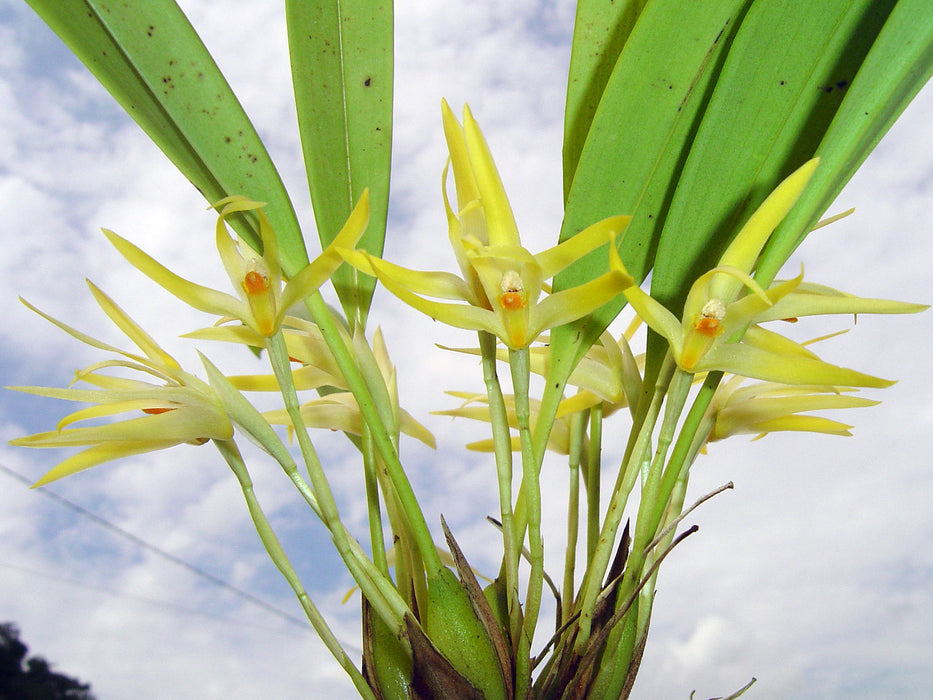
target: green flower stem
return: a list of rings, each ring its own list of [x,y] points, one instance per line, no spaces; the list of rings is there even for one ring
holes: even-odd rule
[[[602,581],[611,559],[618,529],[623,517],[626,503],[639,473],[648,458],[652,436],[668,385],[675,369],[673,360],[668,352],[658,374],[654,389],[644,410],[639,410],[636,421],[637,431],[633,425],[633,435],[622,462],[595,550],[589,560],[580,593],[578,632],[575,648],[578,653],[584,653],[592,629],[592,617],[602,585]]]
[[[356,365],[354,357],[347,347],[322,296],[316,292],[305,300],[305,304],[313,320],[318,326],[345,379],[357,402],[362,417],[372,431],[376,450],[383,460],[403,510],[408,520],[419,551],[429,573],[439,572],[444,566],[435,548],[432,536],[389,434],[382,422],[372,396]]]
[[[406,517],[397,495],[397,491],[383,466],[384,462],[374,453],[373,430],[366,422],[361,421],[370,441],[369,449],[373,457],[375,481],[377,489],[372,495],[378,505],[378,487],[382,490],[393,538],[396,558],[396,576],[397,588],[413,610],[423,610],[428,603],[427,586],[424,574],[424,564],[414,540],[409,521]],[[387,380],[383,375],[373,351],[367,341],[361,328],[357,326],[351,338],[348,334],[340,334],[347,346],[352,348],[354,359],[377,410],[395,454],[399,453],[399,419],[397,390],[394,379]],[[382,523],[380,518],[370,521],[370,529],[378,533],[378,540],[382,542]]]
[[[658,557],[655,553],[664,552],[671,544],[676,534],[676,528],[672,527],[668,531],[664,532],[668,525],[675,522],[682,514],[689,478],[689,469],[682,471],[676,482],[669,502],[661,522],[659,533],[646,547],[649,552],[649,560],[646,565],[649,570],[653,562]],[[646,586],[644,590],[654,590],[659,569],[655,569],[651,580]]]
[[[572,614],[574,596],[576,552],[579,531],[580,473],[580,463],[588,457],[583,456],[583,444],[585,436],[588,411],[582,411],[574,414],[571,419],[569,459],[568,514],[567,521],[568,525],[567,542],[565,552],[564,575],[561,593],[561,616],[558,622],[559,626],[566,624]]]
[[[395,568],[397,588],[413,610],[422,610],[428,603],[428,598],[424,564],[410,526],[410,522],[405,516],[393,484],[384,467],[384,463],[379,459],[376,469],[376,475],[382,492],[390,526],[393,534],[395,554]]]
[[[547,445],[553,424],[556,418],[560,403],[564,398],[563,393],[566,383],[559,386],[551,384],[546,385],[541,397],[533,438],[534,452],[542,461],[547,449]],[[538,469],[542,466],[539,462]]]
[[[534,451],[530,426],[529,380],[530,376],[530,352],[526,347],[519,350],[509,350],[509,359],[515,402],[516,418],[520,440],[522,459],[522,481],[527,484],[527,521],[530,563],[531,567],[525,602],[524,624],[516,664],[516,697],[523,697],[527,691],[525,684],[530,681],[530,644],[533,639],[542,597],[544,578],[544,554],[541,533],[541,494],[539,476],[539,463]]]
[[[536,467],[540,470],[552,428],[563,394],[565,383],[560,386],[548,384],[545,388],[538,409],[538,413],[534,431],[533,440],[534,454],[538,456],[539,461]],[[527,524],[525,508],[525,481],[524,476],[520,483],[514,509],[515,533],[516,542],[523,541]]]
[[[283,334],[279,332],[267,339],[266,346],[271,364],[284,401],[285,407],[294,428],[294,432],[311,481],[312,487],[319,503],[325,524],[335,536],[341,522],[337,506],[325,474],[307,431],[300,410],[300,406],[294,384]]]
[[[345,342],[351,349],[357,367],[373,401],[392,446],[393,450],[397,453],[399,442],[399,417],[396,409],[398,404],[396,395],[394,402],[386,381],[382,374],[372,349],[368,343],[362,330],[358,326],[351,337],[344,335]]]
[[[543,461],[543,457],[547,450],[547,444],[560,403],[563,398],[562,389],[549,390],[552,385],[548,385],[545,389],[538,408],[537,418],[532,441],[533,447],[533,452],[537,457],[537,470],[540,471]],[[518,544],[523,542],[527,526],[526,499],[526,480],[523,472],[514,506],[515,540]]]
[[[200,355],[211,385],[220,397],[224,409],[233,421],[278,462],[288,477],[317,517],[323,521],[323,515],[314,493],[300,475],[296,464],[290,453],[275,431],[258,410],[242,394],[218,368],[204,356]]]
[[[631,554],[625,567],[632,573],[625,579],[635,585],[640,579],[647,545],[655,536],[657,523],[667,506],[670,493],[661,491],[661,483],[668,450],[673,442],[678,422],[682,413],[692,382],[693,375],[677,369],[674,373],[667,392],[664,416],[657,440],[656,450],[646,477],[644,478]]]
[[[225,409],[238,426],[267,451],[280,465],[315,514],[326,524],[325,516],[312,489],[301,477],[296,464],[290,453],[274,430],[261,414],[205,356],[201,355],[201,359],[209,378],[211,385],[218,394]],[[343,539],[350,544],[349,559],[346,552],[338,550],[351,574],[369,596],[374,608],[386,622],[395,621],[400,627],[402,618],[407,608],[389,579],[378,572],[368,559],[355,539],[345,533]],[[287,381],[292,382],[290,373]]]
[[[669,531],[654,539],[647,547],[645,568],[651,572],[648,582],[639,593],[638,618],[636,625],[636,638],[641,638],[647,631],[654,600],[654,593],[660,568],[656,566],[672,544],[676,534],[676,527],[671,527]],[[689,477],[689,469],[684,469],[677,480],[665,513],[661,526],[665,527],[678,519],[683,509]]]
[[[518,580],[519,552],[514,531],[511,484],[513,472],[510,431],[507,412],[497,373],[497,357],[496,336],[486,332],[478,332],[478,338],[481,351],[483,374],[487,394],[492,430],[498,487],[503,543],[503,564],[507,593],[510,633],[514,646],[517,642],[522,625],[522,611],[519,602]]]
[[[638,598],[638,604],[633,607],[636,616],[634,634],[634,639],[639,639],[648,626],[654,599],[654,583],[658,570],[652,566],[659,559],[650,554],[649,545],[654,540],[657,529],[655,514],[667,512],[671,493],[661,491],[661,482],[668,451],[673,441],[693,380],[692,374],[675,369],[666,393],[664,415],[657,439],[657,444],[651,464],[643,478],[642,489],[632,546],[626,565],[626,572],[617,592],[619,600],[627,600],[635,594]],[[624,658],[616,660],[620,668],[628,666],[630,649],[626,649]],[[643,582],[646,566],[649,571],[650,581],[647,585]]]
[[[258,534],[270,558],[294,591],[307,617],[315,631],[338,662],[348,674],[361,697],[375,700],[375,696],[359,669],[355,666],[341,646],[317,608],[310,599],[261,508],[255,495],[252,482],[242,457],[236,445],[232,440],[226,441],[215,440],[214,444],[234,473],[241,487],[251,517]]]
[[[719,376],[708,375],[680,429],[674,449],[652,497],[643,499],[642,504],[648,508],[648,520],[643,527],[639,527],[629,564],[636,572],[638,578],[646,567],[651,572],[649,581],[639,593],[636,638],[645,633],[649,623],[659,569],[655,565],[675,539],[675,530],[672,526],[669,532],[659,533],[670,524],[675,523],[682,513],[689,477],[689,469],[707,437],[712,426],[705,414],[723,373],[711,373]],[[674,423],[679,418],[693,377],[677,371],[677,375],[686,376],[686,385]],[[628,588],[624,586],[621,595],[626,596]],[[634,585],[633,581],[626,579],[626,584]],[[670,443],[670,435],[665,440]],[[669,400],[673,398],[670,391]]]
[[[587,495],[587,559],[591,559],[595,550],[599,535],[600,525],[601,451],[603,411],[602,404],[598,404],[590,409],[589,441],[586,459],[584,466],[585,483]]]
[[[536,423],[534,428],[533,441],[534,454],[538,456],[537,470],[541,469],[543,458],[547,450],[547,445],[563,394],[565,383],[560,386],[548,384],[545,388],[539,404]],[[514,508],[515,528],[515,537],[517,542],[523,542],[527,525],[525,499],[526,484],[523,476],[519,486]]]
[[[682,472],[689,467],[709,433],[709,427],[704,419],[705,415],[723,375],[723,372],[709,372],[693,403],[681,428],[669,461],[659,485],[658,496],[651,522],[654,530],[656,532],[668,501]],[[696,444],[700,438],[700,445]]]
[[[365,423],[362,426],[361,454],[363,459],[364,476],[372,556],[375,566],[388,578],[389,572],[382,526],[382,519],[379,494],[376,458],[374,452],[371,433]]]
[[[640,636],[647,630],[659,568],[654,565],[675,539],[675,530],[672,526],[668,532],[662,531],[681,517],[689,478],[689,469],[706,440],[713,424],[706,416],[706,411],[722,376],[721,371],[708,375],[682,425],[673,451],[659,483],[652,502],[645,500],[641,503],[651,508],[650,519],[644,528],[639,529],[630,564],[638,573],[646,567],[652,571],[650,580],[639,594],[638,616],[636,635]],[[634,583],[626,578],[626,582],[630,587]],[[622,595],[626,595],[628,589],[624,587]]]
[[[279,332],[267,339],[267,351],[306,466],[314,493],[320,508],[322,520],[330,532],[339,554],[363,592],[386,622],[400,628],[408,609],[389,579],[381,574],[360,550],[359,545],[348,533],[339,516],[338,509],[328,482],[305,427],[295,389],[283,334]]]

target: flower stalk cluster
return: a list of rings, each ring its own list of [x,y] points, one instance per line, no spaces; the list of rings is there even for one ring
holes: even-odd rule
[[[535,255],[524,247],[489,146],[468,107],[460,123],[445,101],[441,118],[450,157],[441,178],[448,237],[461,274],[409,269],[356,248],[369,220],[369,197],[364,192],[340,232],[316,259],[285,280],[277,240],[261,203],[236,195],[217,202],[216,246],[234,293],[211,289],[177,275],[123,237],[105,230],[106,237],[133,266],[188,305],[215,317],[216,324],[187,333],[189,339],[249,346],[267,358],[271,372],[229,376],[203,355],[204,380],[187,371],[105,293],[88,283],[99,306],[137,349],[123,351],[29,307],[80,341],[111,356],[76,373],[75,380],[94,388],[11,387],[28,393],[91,404],[64,417],[55,429],[11,441],[25,447],[83,447],[37,480],[38,487],[106,462],[183,445],[213,443],[236,477],[262,544],[297,596],[310,621],[364,698],[446,697],[511,698],[614,697],[626,695],[644,649],[660,563],[692,529],[678,535],[691,470],[708,445],[735,435],[797,430],[847,436],[852,426],[812,412],[869,407],[878,402],[855,392],[889,386],[893,382],[823,360],[806,344],[784,336],[768,324],[818,315],[916,313],[926,306],[854,296],[796,278],[764,284],[754,278],[763,247],[799,199],[820,163],[813,158],[785,179],[739,229],[715,266],[695,279],[681,310],[670,310],[641,289],[618,253],[630,217],[614,215]],[[432,534],[402,464],[402,435],[436,446],[432,433],[400,405],[400,382],[380,330],[372,333],[331,311],[318,291],[343,263],[375,278],[399,300],[442,323],[477,333],[477,347],[457,351],[480,356],[485,391],[450,391],[463,404],[440,414],[482,421],[489,434],[466,447],[493,455],[502,547],[501,569],[483,590],[445,522],[442,539]],[[262,447],[324,526],[361,593],[364,637],[362,669],[344,651],[305,591],[262,508],[237,441],[244,436]],[[567,382],[576,392],[563,398],[554,415],[546,415],[532,389],[532,375],[547,376],[551,360],[548,330],[583,319],[621,294],[638,317],[624,334],[604,333],[582,358]],[[368,551],[349,528],[331,488],[332,468],[317,454],[316,431],[341,431],[359,452],[368,518]],[[545,449],[568,460],[567,542],[560,587],[547,572],[543,536],[543,497]],[[610,492],[602,493],[604,421],[629,420],[629,437]],[[594,250],[606,264],[590,281],[552,293],[547,280]],[[640,323],[664,340],[663,356],[647,359],[631,350]],[[261,252],[229,232],[228,223],[233,216],[253,217],[260,235]],[[282,405],[261,413],[246,396],[258,392],[277,392]],[[538,623],[549,590],[557,607],[553,633]],[[508,364],[508,382],[500,378],[501,363]],[[451,170],[455,197],[447,195]],[[661,369],[646,377],[646,364]]]

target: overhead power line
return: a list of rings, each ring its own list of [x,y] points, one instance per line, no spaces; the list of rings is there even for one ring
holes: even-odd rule
[[[196,576],[240,598],[306,630],[310,630],[307,621],[289,613],[245,590],[241,589],[195,565],[149,542],[45,487],[32,491],[52,500],[61,506],[95,523],[101,527],[166,560],[189,571]],[[0,462],[0,471],[30,487],[33,481]]]
[[[102,594],[126,599],[147,605],[162,608],[177,614],[187,616],[196,615],[234,625],[239,629],[248,628],[279,634],[292,634],[281,629],[277,629],[212,613],[208,611],[181,605],[168,601],[119,591],[112,588],[87,583],[74,578],[62,576],[52,573],[0,560],[0,568],[11,570],[33,579],[37,577]]]

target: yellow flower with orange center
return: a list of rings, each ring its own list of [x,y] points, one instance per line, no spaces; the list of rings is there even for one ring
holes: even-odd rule
[[[221,316],[220,323],[237,319],[264,337],[270,337],[276,333],[289,309],[315,292],[343,262],[336,249],[354,246],[365,231],[369,216],[369,191],[365,191],[339,234],[322,253],[283,285],[275,233],[262,210],[263,204],[238,195],[226,198],[215,204],[221,208],[216,227],[216,244],[225,269],[236,292],[235,296],[191,282],[173,273],[133,244],[111,231],[104,230],[105,235],[128,261],[167,290],[196,309]],[[258,217],[262,254],[254,250],[243,240],[230,234],[225,223],[229,216],[252,212]]]
[[[613,238],[628,225],[628,216],[614,216],[596,223],[558,245],[535,255],[523,247],[509,202],[485,138],[467,106],[462,127],[445,102],[442,106],[443,124],[454,175],[458,210],[454,212],[447,195],[445,166],[443,195],[447,214],[449,238],[463,276],[407,269],[361,251],[340,250],[342,255],[354,267],[377,278],[391,292],[411,306],[437,320],[459,328],[487,331],[499,337],[512,350],[527,347],[542,331],[579,319],[603,305],[633,283],[618,257]],[[553,294],[547,293],[544,282],[589,252],[608,244],[609,271],[590,282]]]

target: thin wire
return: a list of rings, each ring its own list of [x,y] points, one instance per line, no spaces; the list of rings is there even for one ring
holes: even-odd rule
[[[310,629],[306,620],[293,615],[244,590],[237,587],[210,573],[148,542],[45,487],[32,491],[51,499],[62,506],[131,542],[135,545],[151,552],[186,570],[218,587],[230,592],[244,600],[296,625],[306,630]],[[33,481],[0,462],[0,470],[30,487]]]
[[[96,592],[131,600],[166,609],[179,614],[202,616],[235,625],[239,628],[247,627],[267,632],[292,635],[283,630],[239,620],[198,609],[180,605],[167,601],[123,592],[102,586],[89,584],[79,580],[0,560],[0,568],[12,570],[28,576],[32,578],[37,577]]]

